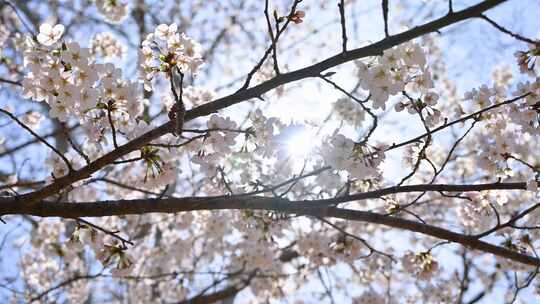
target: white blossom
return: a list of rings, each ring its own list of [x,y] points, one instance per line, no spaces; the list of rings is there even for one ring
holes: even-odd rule
[[[60,24],[57,24],[53,26],[47,23],[44,23],[40,25],[39,30],[40,31],[37,37],[38,42],[46,46],[50,46],[57,42],[60,39],[64,32],[64,26]]]

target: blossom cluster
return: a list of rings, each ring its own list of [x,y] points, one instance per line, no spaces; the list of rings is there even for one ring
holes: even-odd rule
[[[224,118],[215,114],[210,117],[207,123],[208,130],[212,130],[206,138],[205,141],[205,148],[209,149],[210,153],[228,154],[232,152],[231,148],[235,143],[235,139],[238,135],[236,131],[237,127],[236,123],[228,117]]]
[[[375,178],[379,177],[378,167],[384,160],[384,146],[377,147],[373,149],[368,149],[367,146],[363,146],[356,143],[351,139],[341,134],[335,134],[334,136],[330,136],[322,146],[320,152],[326,164],[337,170],[343,170],[349,173],[352,178],[364,179]]]
[[[33,110],[30,110],[23,116],[21,120],[25,125],[35,129],[38,128],[41,123],[45,119],[43,115],[37,111]]]
[[[66,163],[56,154],[51,153],[45,160],[45,164],[51,171],[52,176],[58,178],[56,177],[61,177],[67,174],[69,170],[69,169]],[[71,164],[73,163],[72,161]]]
[[[197,86],[189,86],[184,89],[183,93],[184,101],[194,107],[210,102],[216,98],[216,93],[212,90],[208,88]]]
[[[539,106],[540,86],[540,77],[536,77],[533,81],[525,81],[517,84],[517,89],[513,95],[516,96],[521,96],[528,94],[524,99],[524,102],[509,108],[510,114],[509,112],[510,120],[515,124],[520,126],[523,131],[532,135],[540,135],[540,110]]]
[[[532,76],[538,75],[540,67],[538,60],[540,59],[540,44],[529,44],[529,50],[525,51],[518,51],[514,53],[519,67],[521,72],[528,74]]]
[[[243,264],[249,265],[253,267],[259,267],[263,269],[267,269],[272,267],[274,262],[274,253],[271,246],[268,246],[267,242],[263,240],[259,240],[252,236],[247,235],[249,236],[243,241],[236,246],[239,250],[238,249],[239,254],[235,256],[235,260],[234,264],[242,265]]]
[[[118,59],[122,58],[122,57],[125,52],[125,48],[110,32],[106,32],[95,34],[90,43],[90,52],[94,55],[98,55],[104,58],[109,59],[117,58]]]
[[[333,105],[334,110],[340,119],[354,126],[361,126],[361,125],[365,118],[365,112],[358,104],[351,100],[347,98],[339,98]]]
[[[154,33],[148,34],[142,44],[141,54],[142,60],[140,68],[141,72],[141,77],[144,82],[146,90],[151,91],[152,87],[151,82],[155,75],[161,72],[170,78],[175,68],[181,73],[186,73],[188,70],[195,74],[203,62],[201,45],[194,40],[183,34],[178,33],[178,27],[175,22],[169,25],[163,24],[156,27]]]
[[[327,234],[323,234],[312,231],[300,237],[297,242],[299,251],[303,253],[303,256],[309,259],[309,261],[315,265],[324,265],[329,266],[334,265],[340,262],[353,263],[368,254],[368,250],[359,242],[339,234],[335,235]]]
[[[208,88],[200,86],[188,86],[183,88],[183,101],[187,109],[188,108],[192,108],[209,102],[215,99],[216,95],[214,91]],[[161,93],[161,103],[164,110],[169,111],[174,104],[176,103],[174,95],[169,89]]]
[[[122,78],[122,71],[111,63],[103,64],[97,63],[93,60],[89,49],[80,46],[78,42],[59,42],[64,27],[60,25],[53,26],[44,23],[40,28],[40,33],[38,37],[39,44],[35,43],[30,36],[21,37],[19,43],[24,55],[24,65],[29,71],[22,82],[24,97],[46,102],[50,108],[49,116],[66,122],[73,118],[77,119],[86,131],[89,141],[96,143],[104,139],[105,131],[111,128],[108,115],[126,135],[140,124],[135,120],[143,111],[143,99],[138,89],[138,84]]]
[[[508,176],[513,174],[509,162],[515,155],[526,154],[526,148],[531,137],[540,135],[539,122],[540,113],[538,105],[538,96],[540,96],[540,77],[530,81],[523,81],[516,84],[516,90],[512,93],[513,97],[507,96],[509,89],[497,82],[492,86],[483,85],[479,88],[475,88],[465,93],[464,99],[471,102],[474,107],[482,110],[492,107],[493,109],[482,114],[482,122],[485,127],[481,132],[484,136],[479,137],[474,143],[477,152],[476,157],[477,164],[486,171],[495,173],[501,176]],[[509,97],[515,101],[504,107],[499,106],[508,102]],[[530,173],[536,176],[536,171]]]
[[[404,270],[409,273],[414,274],[419,278],[423,280],[428,280],[436,274],[439,268],[437,262],[429,251],[425,252],[421,252],[416,254],[408,250],[402,258],[401,262]]]
[[[127,17],[128,13],[128,4],[123,0],[95,0],[96,6],[100,14],[102,14],[107,22],[115,24],[120,23]]]
[[[88,245],[94,253],[95,257],[106,267],[114,264],[114,268],[111,269],[111,274],[115,276],[124,276],[130,273],[133,268],[133,258],[126,252],[124,247],[116,241],[108,243],[105,239],[103,234],[88,226],[84,225],[80,225],[75,229],[67,243],[64,247],[64,254],[70,262],[85,249],[85,245]]]
[[[158,166],[157,168],[155,164],[148,164],[146,172],[145,177],[141,182],[139,179],[138,183],[142,187],[147,187],[151,189],[155,189],[172,184],[174,183],[181,171],[180,169],[172,165],[174,161],[170,160],[168,162]]]
[[[236,137],[240,134],[236,131],[237,127],[237,123],[232,120],[228,117],[224,118],[215,114],[210,117],[207,123],[208,134],[204,139],[203,148],[192,159],[193,162],[201,166],[201,171],[209,176],[213,176],[215,174],[216,166],[220,161],[228,156],[232,153],[232,148],[236,143]]]
[[[310,232],[299,238],[298,243],[298,250],[303,253],[305,257],[309,258],[310,262],[316,265],[331,265],[335,263],[335,260],[333,260],[333,251],[329,246],[332,242],[332,238],[328,235],[314,232]]]
[[[490,202],[491,198],[485,193],[475,193],[467,195],[467,198],[469,198],[457,207],[457,215],[461,222],[465,227],[469,227],[478,229],[481,231],[491,228],[494,213],[491,207]]]
[[[385,51],[382,56],[378,57],[375,62],[367,64],[361,61],[357,61],[358,75],[360,78],[360,84],[363,89],[370,92],[373,105],[375,109],[379,108],[386,109],[386,103],[391,95],[395,95],[403,91],[408,83],[413,91],[425,91],[433,87],[433,82],[430,72],[426,68],[426,57],[423,49],[416,43],[409,42]]]
[[[422,113],[428,114],[424,117],[425,123],[428,127],[434,127],[440,122],[441,118],[441,112],[434,107],[437,103],[439,98],[438,94],[430,91],[425,93],[422,98],[419,98],[415,100],[411,98],[404,101],[397,102],[394,109],[398,112],[402,112],[406,108],[409,114]],[[426,110],[423,113],[422,110]]]
[[[275,139],[277,134],[277,130],[284,128],[285,126],[278,118],[274,117],[266,117],[260,109],[258,109],[252,112],[251,112],[249,117],[253,128],[256,135],[254,138],[255,143],[257,147],[255,152],[260,152],[263,157],[269,158],[275,155],[278,147],[278,143]]]
[[[2,55],[4,46],[9,37],[10,33],[7,28],[3,25],[0,25],[0,56]]]

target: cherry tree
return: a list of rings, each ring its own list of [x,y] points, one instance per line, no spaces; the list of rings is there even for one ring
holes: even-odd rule
[[[429,303],[532,302],[539,292],[540,203],[538,199],[540,114],[540,44],[536,39],[538,2],[517,0],[451,1],[344,1],[271,0],[203,1],[99,0],[48,1],[0,0],[0,269],[0,298],[9,303],[170,303]]]

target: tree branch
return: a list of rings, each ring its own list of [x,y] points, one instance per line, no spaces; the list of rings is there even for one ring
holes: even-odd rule
[[[346,25],[345,8],[344,10],[345,5],[344,0],[341,0],[338,4],[338,6],[340,14],[340,19],[342,35],[342,52],[345,53],[347,52],[347,38]]]
[[[394,187],[336,198],[310,201],[290,201],[286,199],[273,197],[247,196],[191,197],[179,198],[147,199],[70,203],[44,201],[37,204],[26,204],[17,197],[8,197],[0,198],[0,215],[11,214],[25,214],[39,216],[55,216],[72,218],[77,217],[95,217],[134,214],[143,214],[155,212],[164,213],[175,213],[184,211],[232,209],[241,210],[269,210],[283,213],[321,217],[331,217],[382,225],[423,234],[461,244],[470,248],[486,252],[521,263],[540,267],[540,259],[526,255],[501,247],[484,242],[473,236],[461,234],[427,224],[371,212],[336,208],[329,206],[337,203],[379,197],[386,194],[423,191],[439,191],[454,192],[510,189],[526,189],[526,183],[493,183],[491,184],[465,185],[445,185],[435,184]]]
[[[387,37],[389,36],[388,25],[388,10],[389,12],[388,5],[388,0],[382,0],[382,8],[384,24],[384,28],[385,36]]]

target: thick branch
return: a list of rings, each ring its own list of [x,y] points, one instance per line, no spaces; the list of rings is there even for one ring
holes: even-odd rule
[[[327,205],[334,204],[336,199],[312,201],[290,201],[286,199],[254,196],[221,196],[219,197],[196,197],[105,201],[98,202],[66,203],[44,202],[37,204],[25,204],[11,197],[0,199],[0,215],[9,214],[25,214],[41,216],[80,217],[95,217],[116,215],[141,214],[154,212],[167,213],[173,213],[185,211],[204,210],[231,209],[267,210],[285,213],[321,217],[331,217],[382,225],[423,234],[457,243],[470,248],[486,252],[522,263],[535,266],[540,266],[540,260],[532,257],[481,241],[473,236],[461,234],[427,224],[371,212],[336,208]],[[463,191],[468,188],[472,191],[484,190],[490,185],[495,189],[522,189],[526,187],[524,183],[467,185],[424,185],[424,187],[433,187],[433,190],[442,189],[441,191]],[[376,191],[351,195],[346,197],[349,201],[397,192],[397,188],[393,187]],[[419,186],[403,186],[401,192],[426,191]],[[345,200],[339,197],[339,201]]]
[[[290,201],[286,199],[246,195],[203,197],[190,197],[176,198],[123,200],[73,203],[42,201],[37,204],[29,204],[24,201],[24,196],[14,197],[0,197],[0,215],[15,214],[25,214],[45,217],[54,216],[70,218],[85,217],[93,217],[149,213],[153,212],[170,213],[199,210],[236,209],[253,209],[276,210],[292,213],[301,212],[307,207],[325,207],[347,202],[378,198],[392,194],[416,192],[472,192],[490,190],[526,190],[526,182],[514,182],[512,183],[492,183],[468,185],[426,184],[399,186],[390,187],[372,191],[358,193],[334,198],[306,201]]]

